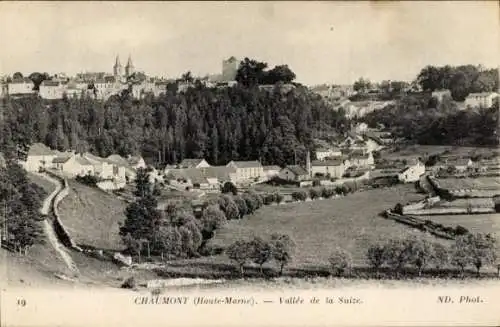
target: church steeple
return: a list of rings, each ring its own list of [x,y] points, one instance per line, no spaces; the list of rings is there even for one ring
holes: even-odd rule
[[[115,61],[115,64],[113,68],[114,75],[115,77],[119,77],[123,75],[123,68],[120,62],[119,57],[117,54]]]
[[[127,77],[132,75],[134,72],[134,67],[132,61],[131,56],[129,55],[127,63],[125,68],[125,72]]]

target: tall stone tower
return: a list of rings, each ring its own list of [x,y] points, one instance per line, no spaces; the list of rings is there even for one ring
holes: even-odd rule
[[[226,60],[223,60],[222,65],[222,80],[226,82],[235,80],[239,64],[238,60],[233,56],[232,56]]]
[[[120,62],[118,54],[116,57],[115,64],[113,68],[113,71],[115,78],[121,78],[123,75],[123,68]]]
[[[131,56],[129,54],[128,60],[125,69],[126,78],[127,77],[131,76],[134,72],[135,71],[131,58]]]

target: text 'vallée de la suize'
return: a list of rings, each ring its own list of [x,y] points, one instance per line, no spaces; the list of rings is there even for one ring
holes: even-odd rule
[[[282,297],[261,299],[257,300],[253,297],[233,297],[229,296],[223,297],[195,296],[196,297],[179,296],[175,297],[171,296],[139,296],[134,298],[134,303],[138,305],[158,304],[169,305],[184,305],[188,304],[197,305],[217,305],[222,304],[243,305],[270,304],[296,305],[309,304],[363,304],[363,302],[360,298],[344,296],[336,297],[332,296],[322,298],[313,296],[308,298],[297,296]]]

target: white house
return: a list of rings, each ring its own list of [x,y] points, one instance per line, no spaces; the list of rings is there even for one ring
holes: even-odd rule
[[[471,168],[475,165],[474,164],[470,158],[458,158],[456,159],[446,160],[446,165],[445,163],[446,168],[452,167],[456,169],[458,173],[459,172],[463,172],[467,171],[467,169]]]
[[[257,179],[264,176],[264,172],[262,164],[258,161],[231,161],[225,166],[231,167],[236,169],[236,175],[237,181],[244,181],[253,179]]]
[[[263,170],[266,177],[268,178],[272,178],[278,176],[280,172],[281,168],[278,166],[273,165],[269,165],[267,166],[263,166]]]
[[[179,165],[179,168],[199,168],[210,167],[210,164],[204,159],[183,159]]]
[[[467,96],[465,100],[465,106],[468,107],[476,108],[480,107],[485,108],[491,108],[493,105],[495,97],[496,98],[498,98],[499,94],[495,92],[485,92],[481,93],[472,93]]]
[[[61,82],[57,81],[45,80],[40,84],[39,89],[39,96],[45,99],[60,99],[62,98],[64,93],[65,93],[65,88],[63,84]]]
[[[127,160],[131,168],[136,169],[134,170],[140,169],[144,169],[146,168],[146,164],[144,160],[141,156],[129,156]]]
[[[33,172],[38,172],[42,168],[47,169],[52,167],[52,161],[57,155],[56,151],[52,150],[43,144],[39,143],[35,143],[30,146],[27,156],[27,161],[20,164],[28,171]]]
[[[58,170],[64,175],[70,177],[82,176],[89,175],[95,176],[95,172],[94,165],[81,154],[76,155],[72,155],[66,156],[59,156],[53,159],[53,163],[54,169]]]
[[[356,150],[351,153],[349,157],[350,165],[360,167],[373,166],[374,164],[374,159],[372,154],[373,153],[364,151]]]
[[[419,160],[418,159],[411,161],[398,175],[398,179],[401,181],[405,183],[418,181],[423,174],[425,174],[425,165]]]
[[[312,161],[311,166],[311,170],[312,176],[320,175],[329,177],[334,178],[341,178],[345,171],[346,167],[344,161],[340,158],[333,159],[322,161],[316,160],[318,161]]]
[[[304,168],[302,166],[296,165],[288,165],[280,171],[279,176],[279,178],[285,180],[298,182],[310,180],[310,175],[308,171]]]
[[[21,79],[16,79],[9,83],[7,85],[8,94],[10,95],[19,94],[29,94],[33,93],[34,83],[28,78],[23,78]]]
[[[319,160],[325,160],[326,158],[337,157],[342,155],[342,153],[340,149],[336,148],[320,148],[315,151],[316,156],[316,159]]]

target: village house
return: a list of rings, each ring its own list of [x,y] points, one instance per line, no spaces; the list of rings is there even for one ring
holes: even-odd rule
[[[145,169],[147,166],[142,156],[129,156],[127,159],[128,162],[130,167],[136,170],[139,169]]]
[[[210,167],[210,164],[204,159],[183,159],[179,165],[179,168],[199,168]]]
[[[316,156],[316,159],[319,160],[325,160],[326,158],[337,157],[342,155],[342,153],[340,149],[336,148],[320,148],[315,151]]]
[[[34,83],[28,78],[21,78],[19,79],[15,79],[11,82],[7,84],[7,93],[10,95],[23,95],[30,94],[34,93]]]
[[[94,165],[81,154],[72,154],[68,156],[59,156],[53,159],[53,168],[57,171],[66,176],[73,178],[77,176],[83,176],[88,175],[95,176],[95,172]]]
[[[353,166],[362,167],[366,167],[373,166],[374,164],[374,159],[372,154],[373,153],[360,150],[355,150],[350,153],[349,157],[350,165]]]
[[[337,158],[335,159],[331,159],[323,161],[315,160],[317,161],[312,161],[311,166],[311,170],[312,176],[323,176],[331,178],[341,178],[345,171],[346,167],[342,158]]]
[[[238,182],[258,179],[264,176],[264,172],[262,164],[258,161],[231,161],[225,166],[232,167],[236,169],[236,178]]]
[[[111,163],[119,167],[125,171],[125,177],[128,182],[135,180],[136,176],[136,169],[132,168],[128,160],[124,158],[117,154],[112,154],[114,155],[111,155],[106,158],[107,162]]]
[[[269,165],[267,166],[263,166],[263,170],[265,175],[268,179],[278,176],[281,169],[279,166],[273,165]]]
[[[39,89],[39,96],[45,99],[60,99],[62,98],[65,91],[65,88],[62,82],[49,80],[45,80],[40,84]]]
[[[57,153],[41,143],[36,143],[31,145],[28,152],[26,161],[20,163],[27,171],[32,172],[38,172],[41,168],[46,169],[51,168],[53,159],[57,156]]]
[[[340,143],[339,145],[343,148],[350,148],[357,142],[362,142],[364,141],[362,136],[354,133],[348,132],[345,137]]]
[[[126,181],[126,175],[125,168],[117,165],[103,158],[98,157],[89,153],[85,153],[84,158],[88,160],[94,167],[95,176],[105,180],[122,181]]]
[[[482,93],[472,93],[467,96],[464,103],[466,107],[477,108],[489,108],[493,107],[494,99],[498,98],[499,94],[495,92],[484,92]]]
[[[424,164],[418,159],[413,159],[408,162],[406,166],[398,175],[398,179],[402,182],[406,183],[410,182],[414,182],[418,181],[423,174],[425,174],[426,169]]]
[[[279,178],[284,180],[297,182],[306,181],[310,180],[310,174],[306,169],[301,166],[297,165],[288,165],[280,171],[279,176]]]

